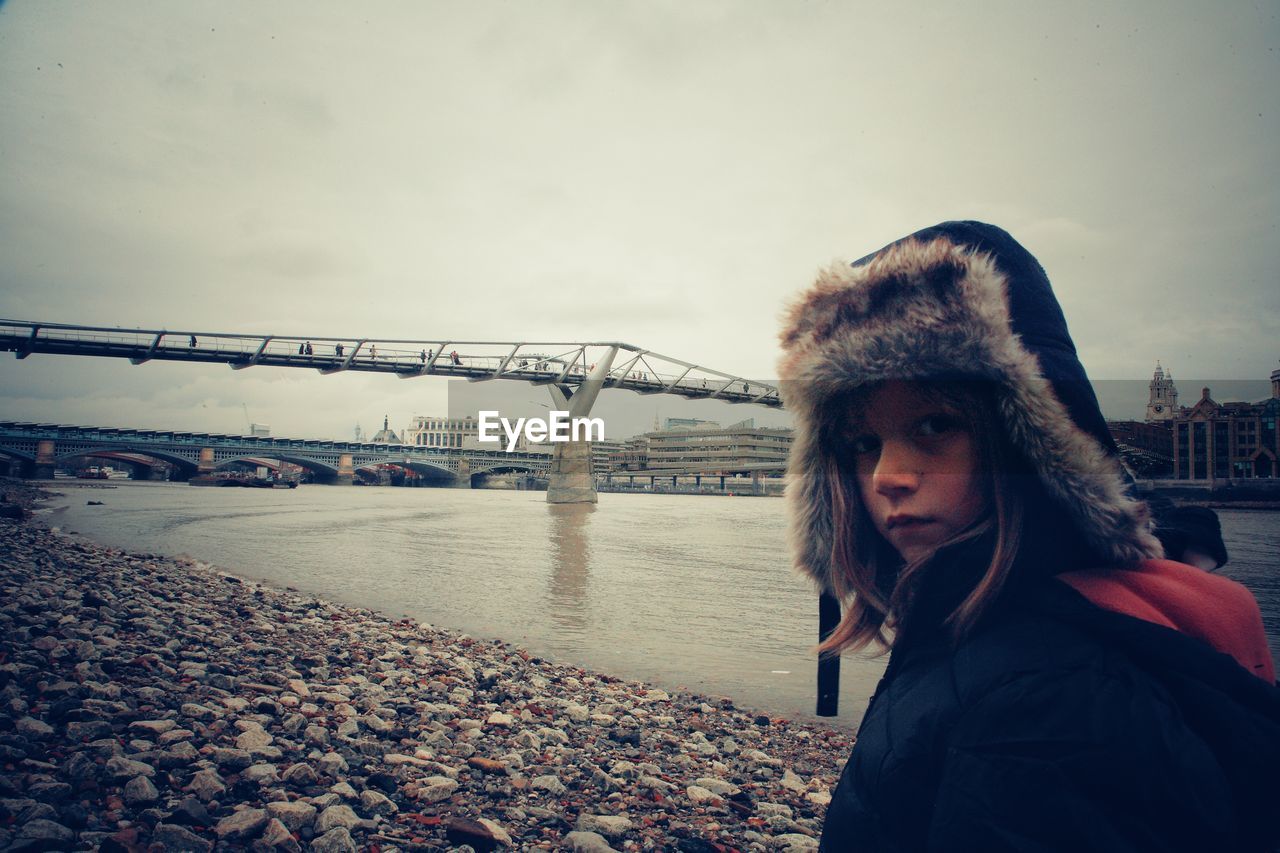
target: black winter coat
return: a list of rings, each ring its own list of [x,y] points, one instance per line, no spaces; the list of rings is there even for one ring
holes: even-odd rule
[[[823,851],[1117,851],[1271,851],[1280,840],[1280,691],[1206,645],[1167,628],[1097,608],[1066,585],[1050,579],[1000,608],[979,632],[953,650],[937,631],[925,642],[899,643],[862,723],[855,746],[828,810],[822,845]]]

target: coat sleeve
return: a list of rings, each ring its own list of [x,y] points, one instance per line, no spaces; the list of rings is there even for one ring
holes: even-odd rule
[[[1193,849],[1226,849],[1235,821],[1229,788],[1207,746],[1197,738],[1161,689],[1136,672],[1081,666],[1070,671],[1042,672],[1012,678],[974,702],[961,716],[949,735],[929,835],[929,850],[939,853],[1018,851],[1102,851],[1106,853]]]

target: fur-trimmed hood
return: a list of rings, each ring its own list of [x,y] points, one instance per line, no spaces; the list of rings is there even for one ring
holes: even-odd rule
[[[787,493],[796,566],[838,597],[851,591],[831,572],[832,496],[824,441],[837,397],[865,385],[889,379],[909,380],[960,376],[997,382],[997,412],[1015,448],[1030,462],[1049,495],[1068,511],[1093,551],[1120,565],[1163,555],[1151,531],[1146,504],[1131,496],[1112,440],[1044,270],[1032,255],[1003,230],[980,222],[946,222],[920,231],[850,265],[838,264],[825,270],[789,311],[782,336],[784,355],[780,365],[783,399],[796,420],[796,433],[789,460]]]

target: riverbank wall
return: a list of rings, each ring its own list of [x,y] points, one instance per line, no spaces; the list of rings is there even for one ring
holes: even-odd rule
[[[38,519],[0,519],[0,850],[364,850],[512,849],[750,851],[815,849],[826,805],[852,740],[847,730],[775,719],[736,708],[730,700],[679,694],[540,659],[519,648],[251,582],[194,561],[107,549],[41,526]],[[11,482],[3,486],[12,503],[31,505],[39,494]]]

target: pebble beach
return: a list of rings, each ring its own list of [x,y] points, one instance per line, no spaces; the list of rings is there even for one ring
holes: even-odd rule
[[[853,739],[849,731],[737,709],[730,699],[677,693],[538,658],[522,648],[253,582],[198,562],[106,548],[45,527],[28,512],[42,494],[27,483],[6,481],[6,504],[27,509],[26,518],[0,521],[0,850],[406,850],[556,850],[815,851],[826,806]]]

